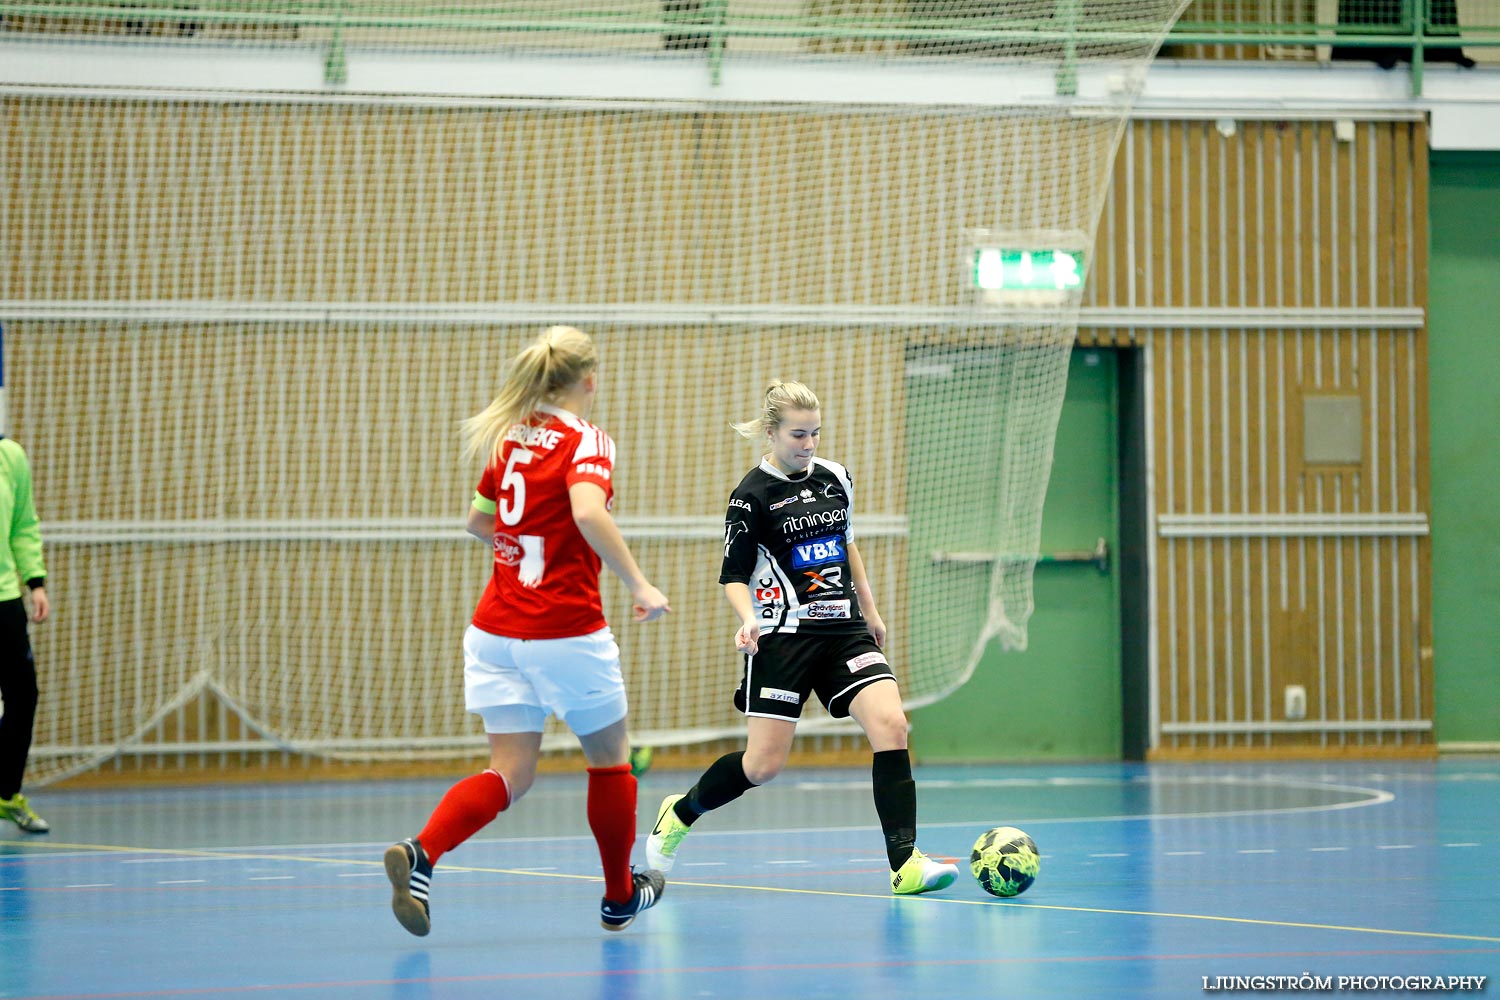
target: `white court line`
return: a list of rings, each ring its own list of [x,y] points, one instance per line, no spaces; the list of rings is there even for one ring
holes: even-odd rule
[[[1128,786],[1220,785],[1225,786],[1290,787],[1367,796],[1361,800],[1318,805],[1180,813],[1145,813],[1102,816],[1036,817],[1011,820],[1009,826],[1035,826],[1084,823],[1190,820],[1336,811],[1384,804],[1395,800],[1395,794],[1380,789],[1272,776],[1249,779],[1230,776],[1207,776],[1200,778],[1155,779],[1148,781],[1101,778],[990,779],[920,781],[922,787],[983,787],[1003,783],[1050,788],[1087,785]],[[137,850],[160,853],[168,857],[122,859],[121,863],[137,864],[244,859],[236,855],[278,852],[296,852],[312,857],[322,852],[380,851],[389,844],[382,841],[329,844],[279,844],[220,847],[183,846],[176,848],[146,847]],[[860,825],[695,831],[695,840],[714,837],[777,836],[879,831],[873,823]],[[527,843],[558,844],[574,841],[593,842],[591,834],[502,838],[471,839],[470,844],[511,845]],[[821,792],[840,787],[868,789],[868,779],[844,782],[801,782],[792,786],[799,790]],[[925,829],[971,829],[985,824],[986,819],[922,824]],[[51,857],[95,857],[112,851],[82,851],[47,855]],[[317,858],[318,863],[361,864],[348,858],[335,856],[327,859]],[[177,851],[195,852],[191,856],[176,855]]]
[[[1366,796],[1362,800],[1318,805],[1181,813],[1157,813],[1017,820],[1009,825],[1078,822],[1101,822],[1255,816],[1330,811],[1378,805],[1394,801],[1395,794],[1382,789],[1281,777],[1242,778],[1231,776],[1194,778],[1154,779],[1144,781],[1124,781],[1102,778],[1075,779],[987,779],[920,781],[919,788],[975,788],[992,786],[999,781],[1043,787],[1074,785],[1194,786],[1257,787],[1267,788],[1288,787],[1319,791],[1329,791]],[[795,785],[799,790],[816,791],[843,788],[868,788],[868,781],[850,781],[824,783],[802,782]],[[923,823],[923,828],[967,826],[972,823]]]
[[[1157,779],[1148,782],[1102,778],[986,779],[919,781],[919,787],[988,787],[999,782],[1048,788],[1089,785],[1121,786],[1162,785],[1289,787],[1363,795],[1363,800],[1317,805],[1183,813],[1149,813],[1100,816],[1042,817],[1016,819],[1009,826],[1107,822],[1128,822],[1185,819],[1204,819],[1330,811],[1379,805],[1394,801],[1395,794],[1379,789],[1273,776],[1249,778],[1217,777]],[[387,841],[326,844],[284,844],[181,848],[213,854],[296,851],[307,854],[353,850],[383,850]],[[880,829],[874,824],[861,825],[694,831],[694,840],[715,837],[861,832]],[[465,843],[477,845],[551,844],[594,840],[590,834],[476,838]],[[838,788],[869,790],[869,779],[826,782],[802,781],[785,787],[819,793]],[[922,823],[923,829],[972,828],[983,825],[986,820]]]

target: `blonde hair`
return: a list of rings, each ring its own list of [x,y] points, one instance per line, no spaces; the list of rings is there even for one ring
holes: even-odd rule
[[[508,431],[515,425],[529,422],[540,405],[554,399],[596,369],[598,358],[592,339],[585,333],[571,326],[555,325],[546,329],[511,361],[499,393],[483,411],[462,421],[461,430],[466,460],[482,456],[488,461],[495,454]]]
[[[761,413],[751,420],[733,424],[733,428],[743,437],[754,440],[767,433],[774,431],[782,422],[787,411],[794,410],[820,410],[820,403],[815,393],[801,382],[778,380],[770,384],[765,391]]]

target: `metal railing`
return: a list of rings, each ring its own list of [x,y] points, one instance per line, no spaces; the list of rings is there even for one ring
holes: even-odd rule
[[[245,0],[134,0],[125,4],[79,0],[0,1],[0,42],[7,36],[106,36],[113,40],[206,40],[252,45],[318,45],[326,51],[325,75],[329,83],[342,83],[347,45],[368,42],[388,47],[458,47],[468,50],[515,45],[539,49],[614,48],[699,55],[716,84],[728,50],[804,51],[822,56],[1001,57],[1022,47],[1048,46],[1066,55],[1091,45],[1138,44],[1149,35],[1139,23],[1113,22],[1091,10],[1080,16],[1079,0],[1059,0],[1048,16],[1038,18],[1034,4],[1025,19],[960,3],[948,14],[934,13],[935,7],[899,2],[857,4],[858,14],[843,13],[844,5],[826,0],[665,0],[607,3],[472,2],[453,6],[383,0],[312,0],[264,3]],[[1218,59],[1367,59],[1388,67],[1409,61],[1414,93],[1420,94],[1424,69],[1436,59],[1467,64],[1462,47],[1500,47],[1500,0],[1476,0],[1462,9],[1452,0],[1195,0],[1167,37],[1168,53],[1192,58],[1196,47],[1223,49]]]

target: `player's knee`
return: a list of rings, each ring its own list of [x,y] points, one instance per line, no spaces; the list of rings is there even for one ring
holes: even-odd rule
[[[747,754],[742,760],[742,766],[747,780],[757,786],[766,784],[778,776],[784,768],[786,761],[785,757],[777,758],[752,758]]]
[[[877,750],[904,749],[908,747],[909,722],[903,711],[898,708],[876,714],[874,718],[870,719],[867,728],[867,735],[873,747]]]
[[[509,805],[514,805],[533,786],[536,776],[536,768],[508,762],[497,763],[492,760],[490,769],[501,775],[505,783]]]

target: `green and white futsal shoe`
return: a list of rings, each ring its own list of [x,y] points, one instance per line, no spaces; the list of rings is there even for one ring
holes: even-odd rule
[[[918,850],[913,850],[912,856],[899,868],[891,873],[891,887],[894,894],[917,894],[944,889],[953,883],[958,874],[957,865],[939,862],[928,857]]]
[[[675,863],[675,857],[679,844],[691,828],[678,818],[672,806],[685,796],[680,794],[666,797],[660,806],[655,823],[646,845],[647,860],[649,868],[664,872],[670,871]]]
[[[24,832],[31,833],[47,833],[50,829],[49,824],[36,813],[25,796],[19,792],[7,799],[0,799],[0,818],[12,822]]]

